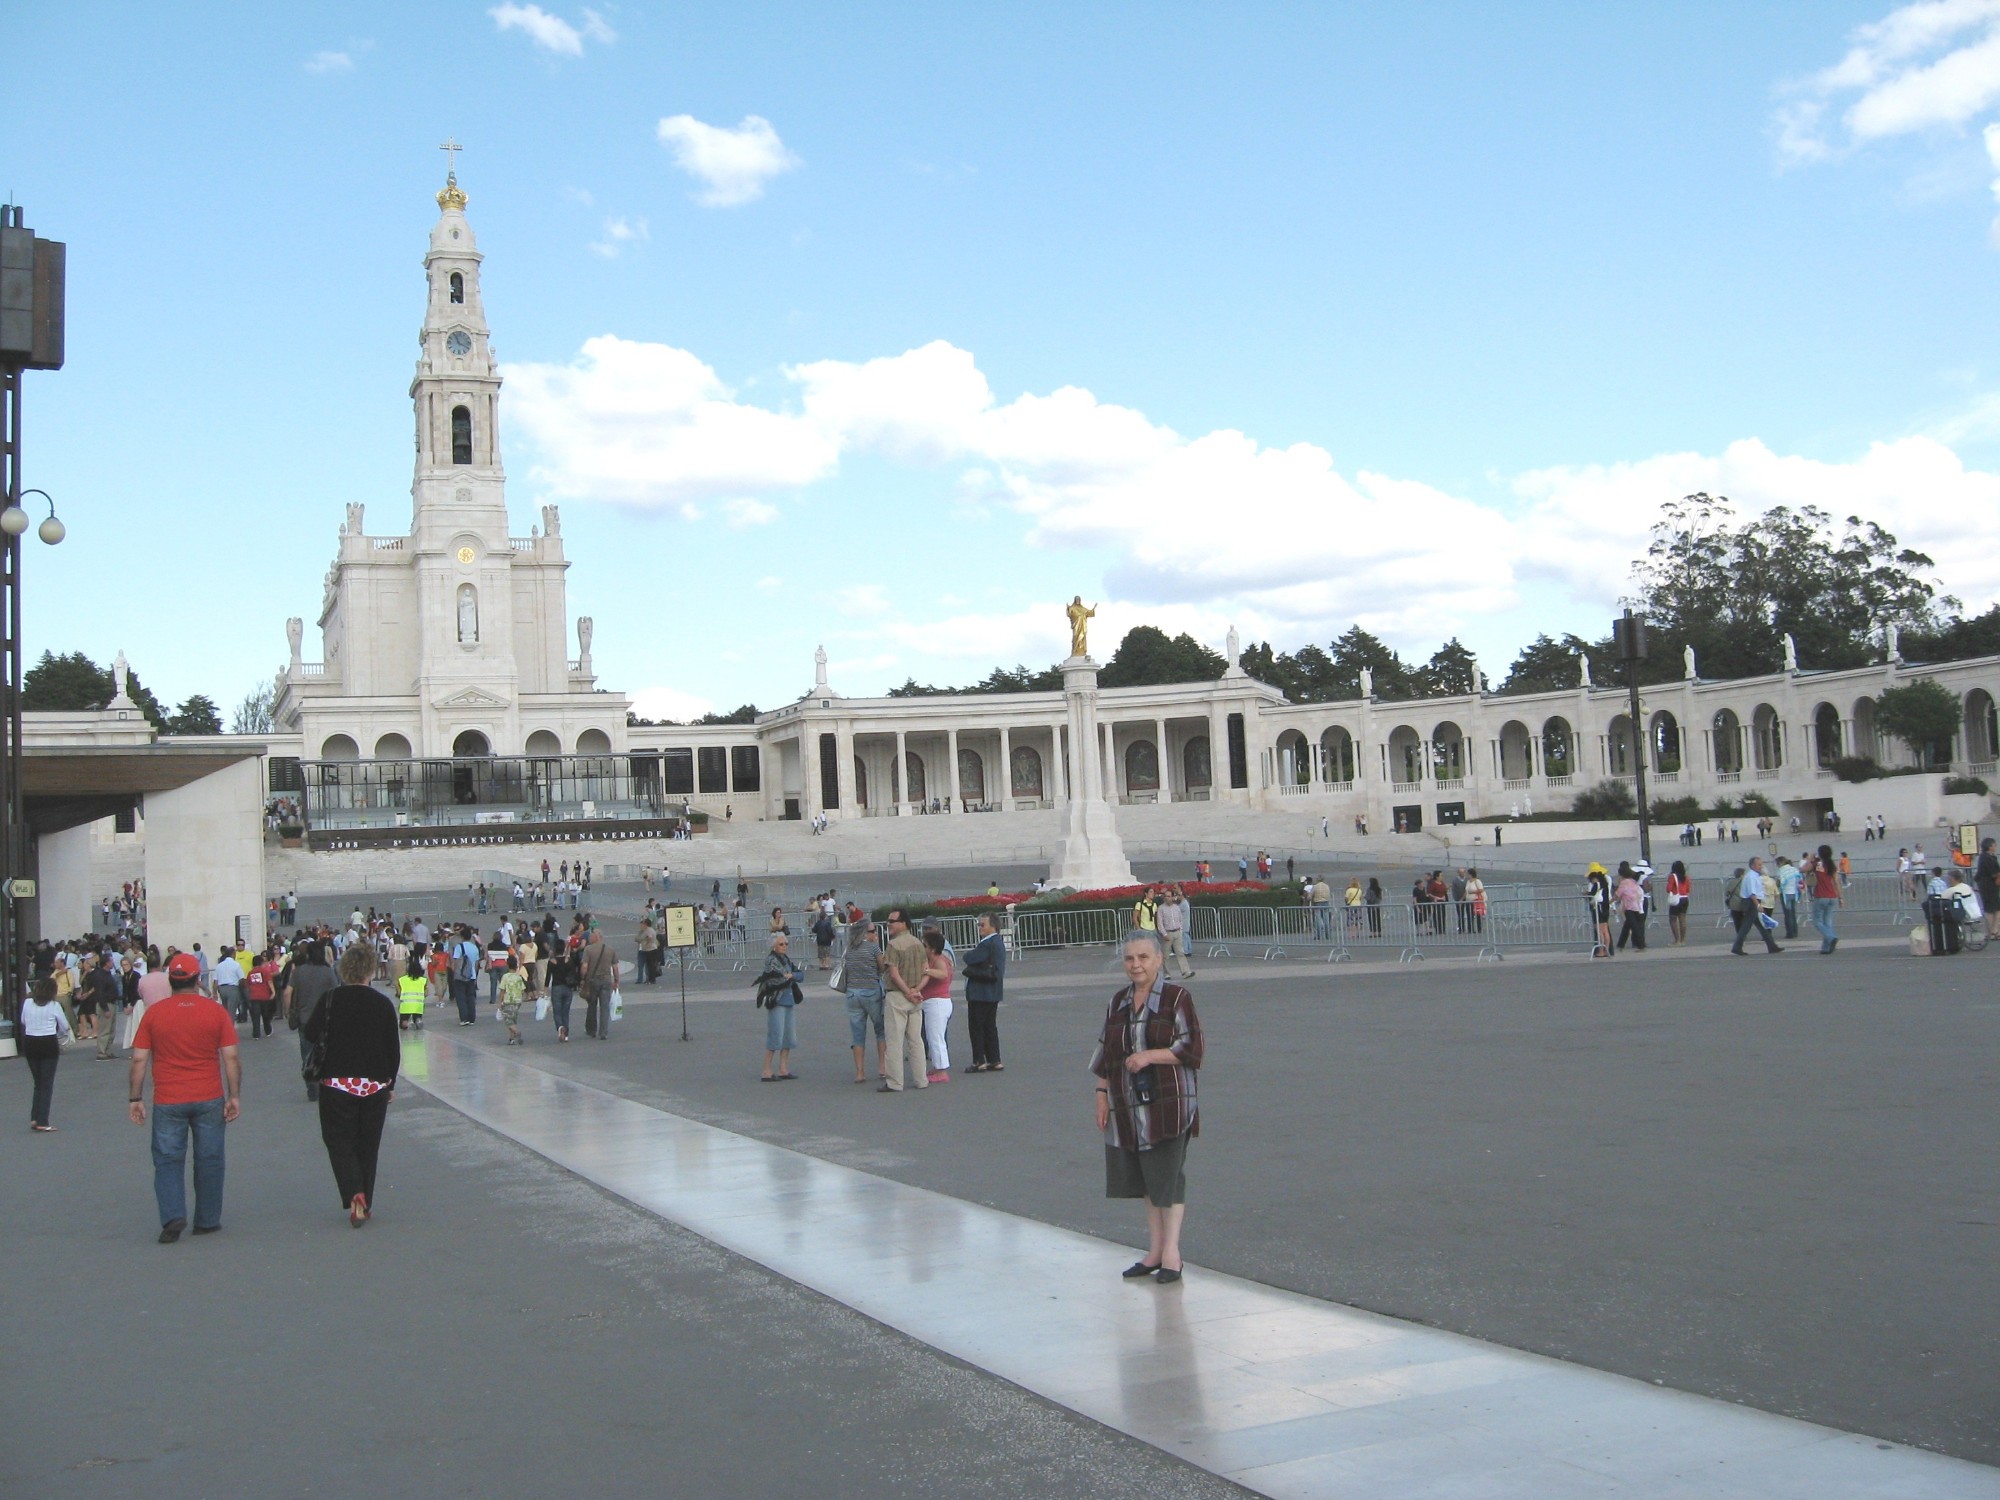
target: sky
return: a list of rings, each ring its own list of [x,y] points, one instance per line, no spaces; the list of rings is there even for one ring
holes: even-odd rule
[[[284,618],[313,613],[348,501],[379,535],[407,527],[412,431],[407,391],[425,297],[421,261],[453,138],[504,377],[501,438],[516,531],[562,505],[571,615],[592,614],[598,679],[656,718],[795,699],[824,643],[835,689],[859,695],[1065,655],[1069,596],[1097,604],[1095,655],[1137,623],[1296,648],[1362,624],[1417,660],[1457,635],[1494,678],[1536,633],[1602,635],[1663,503],[1697,490],[1728,496],[1746,517],[1778,503],[1864,515],[1935,558],[1938,583],[1977,611],[2000,596],[2000,0],[1883,4],[1149,5],[105,4],[0,7],[11,100],[0,134],[0,190],[69,251],[67,366],[26,378],[25,481],[53,494],[69,539],[25,555],[27,648],[127,656],[164,700],[204,691],[228,709],[285,662]]]

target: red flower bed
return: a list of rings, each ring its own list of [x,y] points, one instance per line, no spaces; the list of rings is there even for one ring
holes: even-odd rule
[[[1032,898],[1032,891],[994,896],[985,894],[941,899],[929,904],[941,910],[950,911],[997,909],[1011,903],[1024,902]]]
[[[1064,898],[1060,904],[1079,905],[1118,905],[1135,902],[1148,890],[1159,889],[1170,883],[1177,883],[1190,898],[1269,890],[1269,885],[1262,881],[1198,882],[1182,881],[1127,885],[1076,892]]]

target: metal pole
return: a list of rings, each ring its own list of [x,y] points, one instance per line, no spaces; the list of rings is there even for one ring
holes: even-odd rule
[[[1649,812],[1646,795],[1645,764],[1651,738],[1642,724],[1638,672],[1641,655],[1636,645],[1635,617],[1628,607],[1623,616],[1624,662],[1626,670],[1633,740],[1633,757],[1639,840],[1642,862],[1651,867]]]
[[[21,562],[23,537],[0,532],[0,616],[4,616],[5,643],[0,643],[0,670],[6,696],[5,741],[0,753],[0,881],[25,876],[26,852],[25,808],[21,776],[22,736]],[[19,506],[22,488],[21,437],[22,413],[22,369],[12,365],[0,369],[0,457],[6,466],[0,481],[7,507]],[[0,1012],[12,1024],[22,1002],[28,970],[19,908],[9,888],[0,894]]]

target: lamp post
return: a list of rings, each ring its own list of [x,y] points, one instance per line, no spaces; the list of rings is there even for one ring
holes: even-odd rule
[[[1613,623],[1614,644],[1624,668],[1628,689],[1640,852],[1642,861],[1651,867],[1649,812],[1646,799],[1645,764],[1649,738],[1642,725],[1637,665],[1647,657],[1645,621],[1628,607]]]
[[[53,545],[66,533],[46,492],[22,488],[22,380],[26,370],[56,370],[64,361],[66,246],[40,237],[26,227],[20,205],[0,205],[0,501],[0,632],[0,680],[4,681],[5,744],[0,747],[0,883],[0,1021],[6,1024],[0,1039],[12,1044],[12,1024],[23,996],[28,967],[20,908],[28,866],[28,846],[22,778],[22,648],[21,537],[31,522],[20,501],[35,494],[50,502],[50,515],[38,531],[43,542]]]

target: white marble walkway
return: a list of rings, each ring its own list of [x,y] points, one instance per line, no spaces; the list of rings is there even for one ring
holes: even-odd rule
[[[1177,1288],[1119,1281],[1130,1248],[915,1188],[662,1112],[436,1033],[409,1043],[405,1077],[475,1119],[607,1190],[929,1345],[1206,1469],[1273,1497],[1633,1497],[1732,1500],[2000,1497],[2000,1470],[1911,1450],[1380,1317],[1192,1266]]]

